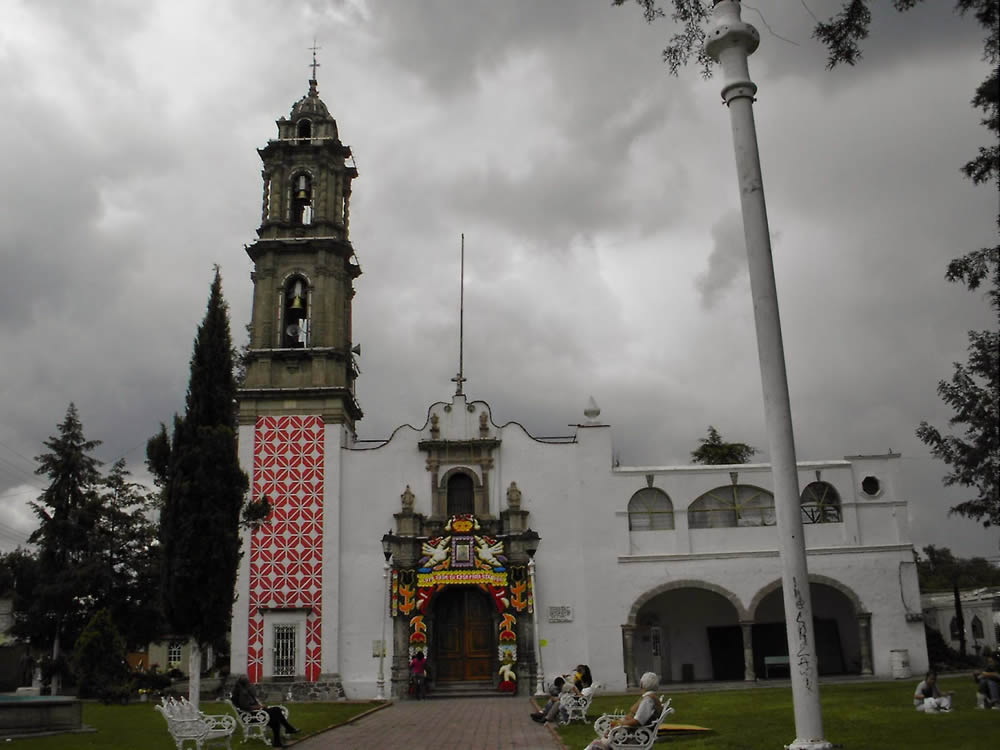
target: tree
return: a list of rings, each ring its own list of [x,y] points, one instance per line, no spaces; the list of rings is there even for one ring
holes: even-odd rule
[[[943,480],[945,485],[958,485],[972,489],[972,497],[952,507],[950,511],[981,522],[986,526],[1000,524],[1000,244],[972,251],[949,262],[945,276],[948,281],[963,283],[971,292],[986,284],[986,296],[998,323],[993,330],[969,331],[968,364],[955,363],[951,381],[940,381],[936,392],[955,411],[949,425],[963,427],[961,435],[944,434],[923,420],[915,433],[929,447],[932,454],[952,467]],[[970,104],[985,114],[982,123],[992,136],[989,146],[980,147],[978,155],[963,166],[961,171],[976,184],[1000,185],[1000,6],[995,0],[956,0],[955,11],[961,15],[971,14],[986,33],[983,58],[988,66],[987,75],[976,89]],[[871,15],[868,0],[844,0],[838,13],[825,22],[818,21],[812,35],[826,46],[828,69],[841,64],[855,65],[863,58],[860,42],[868,37]],[[710,5],[700,0],[671,0],[671,19],[682,26],[682,31],[673,35],[662,54],[673,75],[695,55],[705,76],[711,75],[711,61],[703,53],[705,26],[711,14]],[[647,23],[666,16],[658,0],[634,0],[642,7]],[[923,0],[892,0],[896,11],[909,11]],[[618,7],[628,0],[611,0]]]
[[[993,585],[1000,584],[1000,571],[983,558],[964,559],[955,557],[949,548],[937,548],[933,544],[922,548],[926,559],[918,561],[918,575],[922,590],[951,590],[954,598],[955,614],[959,636],[959,652],[963,657],[967,653],[965,633],[965,624],[960,593],[960,589],[980,585]]]
[[[126,661],[126,647],[125,640],[116,627],[108,609],[100,609],[95,613],[78,638],[74,648],[72,663],[77,682],[80,697],[96,697],[106,703],[126,697],[128,693],[128,667]]]
[[[162,617],[159,605],[159,552],[156,526],[147,516],[153,504],[153,497],[146,488],[132,481],[124,459],[118,459],[102,482],[101,520],[97,539],[102,560],[96,606],[107,608],[112,619],[121,632],[128,648],[143,647],[162,632]]]
[[[240,467],[237,456],[234,363],[227,305],[222,295],[221,274],[216,266],[205,316],[195,338],[184,417],[175,417],[172,436],[168,437],[165,426],[147,443],[147,460],[163,490],[160,529],[162,560],[161,587],[165,619],[175,634],[186,634],[194,640],[189,671],[189,700],[197,706],[200,689],[200,655],[204,646],[224,642],[229,630],[240,551],[240,515],[249,480]]]
[[[93,544],[100,503],[97,488],[100,482],[99,461],[90,454],[101,442],[86,440],[75,405],[70,403],[57,437],[51,437],[44,444],[50,452],[37,457],[38,467],[34,473],[49,477],[50,483],[37,502],[30,503],[41,524],[27,540],[38,547],[38,579],[28,611],[29,627],[38,639],[51,645],[53,665],[61,664],[61,643],[74,642],[76,635],[90,616],[93,583],[98,562]],[[52,695],[59,694],[60,676],[57,668],[52,681]]]
[[[692,461],[699,464],[712,465],[741,464],[746,463],[752,456],[758,452],[756,448],[744,443],[732,443],[724,442],[715,427],[710,425],[708,429],[708,437],[698,440],[701,444],[696,450],[691,452]]]

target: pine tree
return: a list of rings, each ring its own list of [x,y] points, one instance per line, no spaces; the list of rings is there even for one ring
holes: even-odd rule
[[[52,694],[58,694],[60,683],[61,646],[72,642],[90,616],[92,602],[89,598],[99,563],[92,543],[100,514],[100,501],[97,490],[100,480],[99,461],[90,454],[101,442],[86,440],[75,405],[70,403],[57,437],[50,437],[44,444],[50,452],[37,457],[38,467],[34,473],[49,477],[50,483],[37,502],[30,503],[41,524],[27,540],[38,547],[38,581],[27,613],[33,635],[51,645],[53,666]]]
[[[692,461],[700,464],[711,465],[744,464],[757,452],[756,448],[744,443],[730,443],[723,441],[715,427],[710,425],[708,429],[708,437],[698,440],[701,444],[696,450],[691,453]]]
[[[156,525],[148,517],[154,500],[146,488],[132,481],[124,459],[118,459],[103,481],[101,519],[98,537],[102,559],[96,606],[106,608],[130,648],[142,647],[162,633],[162,618],[159,605],[159,554]]]
[[[160,529],[163,603],[165,619],[174,633],[189,635],[196,643],[191,655],[189,700],[197,705],[199,697],[200,654],[204,646],[224,642],[229,630],[240,551],[240,512],[248,486],[247,476],[240,468],[237,455],[234,363],[227,304],[223,300],[220,271],[216,267],[206,312],[195,339],[184,417],[175,417],[172,437],[168,446],[165,427],[147,445],[147,460],[163,488]]]

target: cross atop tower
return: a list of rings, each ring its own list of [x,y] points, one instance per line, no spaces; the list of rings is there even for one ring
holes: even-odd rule
[[[308,66],[312,68],[312,73],[311,80],[314,81],[316,80],[316,69],[321,66],[316,59],[316,52],[323,48],[316,46],[316,40],[314,37],[314,42],[312,47],[307,49],[309,49],[312,51],[312,63]]]

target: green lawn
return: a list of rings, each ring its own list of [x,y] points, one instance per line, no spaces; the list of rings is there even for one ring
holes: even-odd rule
[[[176,750],[176,746],[168,734],[165,720],[153,707],[153,703],[134,703],[124,706],[106,706],[98,703],[88,702],[83,705],[83,722],[98,730],[92,733],[69,734],[47,737],[18,739],[9,744],[17,743],[29,750],[132,750],[139,748],[146,750]],[[343,722],[377,706],[378,702],[346,703],[298,703],[288,704],[291,722],[302,731],[296,738],[306,737]],[[203,702],[201,706],[204,713],[231,713],[223,703]],[[208,747],[225,747],[214,743]],[[254,746],[263,747],[258,741]]]
[[[975,686],[969,675],[958,677],[942,677],[940,684],[943,691],[954,691],[955,711],[929,715],[916,712],[912,705],[912,694],[919,678],[902,681],[826,685],[821,688],[825,739],[848,750],[996,750],[1000,745],[1000,711],[975,710]],[[710,692],[674,693],[672,705],[677,712],[669,718],[672,722],[696,724],[714,729],[710,735],[675,738],[656,746],[672,745],[679,750],[780,750],[795,738],[790,687],[772,688],[759,687],[753,689]],[[628,709],[637,696],[596,696],[590,711],[591,724],[559,728],[559,733],[565,745],[573,750],[585,747],[594,737],[592,722],[603,712],[617,708]]]

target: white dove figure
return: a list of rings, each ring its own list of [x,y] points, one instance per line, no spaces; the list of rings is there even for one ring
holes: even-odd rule
[[[449,553],[449,548],[448,539],[444,538],[439,541],[437,546],[433,546],[426,542],[422,544],[422,553],[431,557],[425,564],[425,567],[432,568],[442,563],[448,559]]]
[[[476,537],[476,543],[477,547],[476,552],[479,559],[491,567],[503,567],[503,563],[497,559],[496,554],[503,552],[503,542],[499,541],[490,546],[483,537]]]

